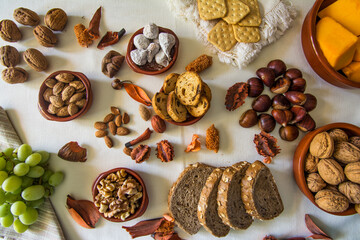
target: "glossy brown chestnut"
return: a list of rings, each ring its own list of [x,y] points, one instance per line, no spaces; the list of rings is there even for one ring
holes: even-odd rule
[[[259,126],[261,130],[266,132],[269,133],[273,131],[276,125],[276,123],[274,119],[271,115],[264,113],[259,115]]]
[[[280,127],[279,132],[280,137],[284,140],[287,141],[291,141],[295,140],[298,136],[299,135],[299,131],[297,127],[292,125],[286,125],[288,126],[283,127],[285,126]]]
[[[289,78],[285,77],[282,77],[278,78],[270,89],[270,91],[277,94],[281,94],[287,92],[290,87],[291,83],[291,80]]]
[[[290,102],[287,100],[285,96],[281,94],[276,94],[272,99],[272,106],[274,109],[278,109],[285,110],[290,108],[291,106]]]
[[[286,71],[286,65],[283,61],[279,59],[275,59],[275,60],[270,61],[267,66],[269,68],[273,69],[275,73],[276,78],[277,77],[284,74]]]
[[[283,110],[285,114],[286,122],[289,123],[290,123],[293,118],[293,113],[289,110]]]
[[[281,124],[282,126],[286,126],[288,122],[287,123],[287,118],[284,110],[277,109],[273,109],[271,112],[271,114],[277,123]]]
[[[269,96],[265,94],[259,96],[253,101],[252,105],[252,109],[256,111],[257,112],[265,112],[270,108],[271,104],[271,100]]]
[[[302,77],[302,73],[299,69],[295,68],[291,68],[289,69],[285,72],[284,76],[289,78],[291,80],[298,78],[301,78]]]
[[[289,91],[293,91],[304,92],[306,88],[306,80],[302,78],[295,78],[297,79],[293,79],[292,82],[291,87],[290,85]]]
[[[295,91],[289,91],[285,93],[284,94],[284,95],[292,104],[297,105],[303,105],[306,101],[306,95],[304,93]]]
[[[296,125],[300,130],[305,132],[314,130],[316,126],[316,124],[312,117],[308,114],[300,121],[301,122],[296,123]]]
[[[265,67],[261,68],[259,68],[256,72],[256,74],[263,82],[266,86],[270,87],[274,84],[275,80],[275,73],[273,69]]]
[[[247,80],[248,87],[248,96],[251,97],[257,97],[262,93],[264,89],[264,85],[261,79],[254,77]]]
[[[302,120],[303,120],[307,113],[307,112],[304,107],[297,105],[293,105],[290,110],[293,114],[293,118],[291,122],[291,124],[297,123],[298,122]]]
[[[305,94],[307,100],[306,101],[303,106],[306,110],[308,112],[309,112],[316,108],[317,104],[317,100],[315,96],[311,94],[307,93],[308,94]]]
[[[239,122],[240,125],[245,128],[249,128],[257,124],[258,120],[258,118],[257,114],[253,109],[249,109],[241,115]]]

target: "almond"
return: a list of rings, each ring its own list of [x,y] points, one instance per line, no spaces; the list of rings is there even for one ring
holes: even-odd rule
[[[110,137],[106,136],[104,138],[105,144],[106,144],[108,148],[112,148],[113,147],[113,143]]]
[[[118,127],[116,131],[116,134],[122,136],[127,135],[131,132],[130,131],[128,128],[124,127]]]
[[[117,130],[117,128],[114,121],[110,121],[108,124],[109,130],[112,135],[115,135]]]
[[[159,133],[163,133],[166,129],[166,124],[164,120],[157,115],[154,115],[151,120],[151,124],[155,132]]]
[[[102,122],[95,122],[94,127],[99,130],[103,130],[107,129],[107,127],[106,123]]]
[[[120,115],[118,115],[116,116],[114,121],[116,126],[119,127],[121,126],[122,122],[122,116]]]
[[[150,119],[151,115],[151,113],[149,109],[143,105],[139,105],[139,113],[141,117],[144,121],[148,121]]]
[[[119,108],[112,106],[111,105],[111,109],[110,107],[112,114],[116,115],[120,115],[120,113],[121,113]]]
[[[129,115],[125,112],[122,117],[122,123],[125,124],[129,123],[130,119]]]
[[[103,130],[99,130],[95,132],[95,136],[99,138],[104,137],[107,135],[107,131]]]
[[[103,122],[108,123],[114,119],[115,115],[111,113],[107,114],[104,118]]]

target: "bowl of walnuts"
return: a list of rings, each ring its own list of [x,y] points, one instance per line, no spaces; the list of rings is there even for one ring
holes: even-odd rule
[[[296,182],[300,189],[311,202],[322,210],[331,214],[343,216],[355,214],[359,210],[360,204],[360,128],[354,125],[346,123],[333,123],[318,128],[304,136],[296,149],[293,160],[293,171]]]

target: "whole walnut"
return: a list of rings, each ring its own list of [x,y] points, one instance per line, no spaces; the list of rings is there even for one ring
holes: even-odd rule
[[[33,11],[29,9],[20,7],[20,8],[15,9],[13,15],[14,19],[21,24],[31,26],[35,26],[39,24],[40,20],[38,14]]]
[[[332,129],[329,131],[328,131],[330,136],[332,137],[335,143],[338,142],[344,141],[348,141],[348,136],[345,131],[342,130],[342,129],[336,128],[338,129]]]
[[[41,45],[47,47],[54,47],[57,42],[57,38],[55,34],[48,28],[44,26],[38,25],[33,29],[33,33],[36,38]]]
[[[33,48],[28,48],[23,54],[23,58],[28,65],[36,71],[43,71],[47,69],[48,67],[48,62],[45,56],[38,50]]]
[[[322,132],[315,135],[310,144],[309,150],[312,155],[319,158],[328,158],[332,156],[334,148],[334,141],[328,132]]]
[[[306,156],[305,163],[305,171],[309,173],[313,173],[317,172],[317,167],[319,160],[319,158],[315,157],[309,152],[308,153]]]
[[[24,69],[17,67],[11,67],[4,69],[2,72],[2,79],[6,82],[12,84],[21,83],[25,82],[28,78],[28,74]]]
[[[16,48],[12,47],[13,46],[5,45],[7,46],[2,46],[0,49],[0,63],[5,66],[8,67],[15,67],[20,61],[20,55]]]
[[[345,164],[355,162],[360,160],[360,149],[358,148],[354,145],[348,142],[339,142],[335,144],[334,152],[333,153],[333,157],[340,162]]]
[[[348,164],[345,167],[344,172],[347,178],[351,181],[355,183],[356,183],[360,184],[360,162],[356,162]]]
[[[12,21],[7,19],[0,21],[0,37],[4,40],[10,42],[15,42],[19,41],[22,37],[22,35],[19,29],[16,24]]]
[[[342,194],[340,192],[326,189],[324,189],[316,193],[315,197],[315,201],[318,206],[324,210],[330,212],[342,212],[348,209],[349,205],[349,200]]]
[[[51,29],[55,31],[62,31],[65,27],[67,23],[67,15],[64,10],[63,10],[59,8],[55,8],[50,10],[46,13],[44,20],[46,25]]]
[[[353,136],[349,138],[349,142],[354,145],[360,149],[360,136]]]
[[[348,198],[350,203],[357,204],[359,204],[360,202],[360,185],[357,184],[349,181],[348,182],[344,182],[339,185],[338,187],[340,192]]]
[[[333,159],[321,159],[318,164],[318,171],[322,179],[327,183],[333,185],[337,185],[345,180],[345,177],[343,169],[338,162]]]
[[[318,173],[313,173],[309,174],[306,180],[307,180],[307,185],[310,191],[315,192],[317,192],[324,188],[326,185],[326,184],[323,179],[322,179]]]

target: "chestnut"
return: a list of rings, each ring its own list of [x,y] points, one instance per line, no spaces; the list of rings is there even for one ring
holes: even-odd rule
[[[308,114],[306,114],[306,115],[300,122],[296,123],[296,125],[300,130],[305,132],[314,130],[316,126],[316,124],[312,117]]]
[[[293,124],[298,122],[302,120],[306,116],[307,112],[304,107],[297,105],[293,105],[290,110],[293,114],[293,118],[291,122]]]
[[[299,131],[297,127],[292,125],[286,125],[288,126],[283,127],[285,126],[280,127],[279,132],[280,137],[284,140],[287,141],[291,141],[295,140],[298,136],[299,135]]]
[[[272,106],[274,109],[278,109],[285,110],[290,108],[291,106],[290,102],[287,100],[285,96],[281,94],[276,94],[272,99]]]
[[[309,112],[316,108],[317,104],[317,100],[315,96],[311,94],[307,93],[306,95],[305,93],[306,99],[306,100],[304,104],[303,105],[303,106],[307,112]]]
[[[241,115],[239,122],[240,125],[245,128],[249,128],[257,124],[258,120],[258,118],[257,113],[252,109],[250,109],[246,111]]]
[[[274,84],[275,78],[275,73],[273,69],[264,67],[263,68],[259,68],[256,72],[256,74],[263,82],[266,86],[270,87]]]
[[[265,112],[270,108],[271,104],[271,100],[269,96],[265,94],[259,96],[253,101],[252,105],[252,109],[256,111],[257,112]]]
[[[291,80],[298,78],[301,78],[302,77],[302,73],[299,69],[295,68],[291,68],[289,69],[285,72],[284,76],[289,78]]]
[[[291,115],[288,114],[284,111],[289,111],[289,110],[272,109],[271,114],[277,123],[281,124],[282,126],[286,126],[292,118],[292,113],[290,112],[291,114]]]
[[[293,118],[293,113],[289,110],[283,110],[285,114],[286,123],[290,123]]]
[[[286,77],[281,77],[279,78],[278,78],[270,89],[270,91],[274,93],[279,94],[287,92],[290,87],[291,83],[290,79]]]
[[[295,91],[289,91],[285,93],[284,94],[284,95],[292,104],[297,105],[303,105],[305,103],[306,99],[306,95],[304,93]]]
[[[306,88],[306,80],[302,78],[295,78],[297,79],[293,79],[292,82],[291,87],[290,85],[289,91],[293,91],[304,92]]]
[[[269,133],[273,131],[276,125],[276,123],[274,119],[271,115],[264,113],[259,115],[259,126],[262,131]]]
[[[270,61],[267,66],[269,68],[273,69],[275,73],[276,78],[277,77],[285,73],[286,71],[286,65],[283,61],[279,59],[275,59],[275,60]]]
[[[254,77],[247,80],[248,87],[248,96],[251,97],[257,97],[262,93],[264,89],[264,85],[261,79]]]

